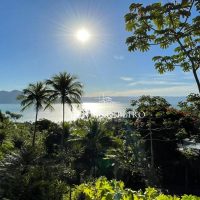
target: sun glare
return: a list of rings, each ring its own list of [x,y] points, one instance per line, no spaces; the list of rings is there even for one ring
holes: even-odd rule
[[[88,42],[91,36],[88,30],[83,28],[83,29],[78,30],[76,34],[76,36],[77,40],[78,40],[83,43],[84,43]]]

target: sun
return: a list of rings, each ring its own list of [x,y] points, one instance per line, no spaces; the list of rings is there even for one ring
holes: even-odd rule
[[[82,43],[85,43],[89,41],[91,37],[91,35],[89,31],[87,29],[83,28],[81,29],[79,29],[76,34],[76,39]]]

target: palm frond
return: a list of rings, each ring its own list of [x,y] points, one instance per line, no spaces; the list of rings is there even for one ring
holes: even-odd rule
[[[23,111],[28,108],[32,106],[33,106],[38,110],[43,109],[44,105],[46,105],[45,108],[52,108],[50,99],[49,97],[52,91],[49,89],[47,87],[43,82],[38,82],[35,84],[29,84],[28,87],[23,90],[21,95],[20,95],[16,98],[21,101],[22,111]]]

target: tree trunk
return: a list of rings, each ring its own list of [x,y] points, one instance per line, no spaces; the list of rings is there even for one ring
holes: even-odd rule
[[[36,129],[37,122],[38,112],[38,108],[36,108],[36,112],[35,123],[33,136],[32,147],[36,146],[35,145]]]
[[[153,170],[154,166],[154,159],[153,146],[152,133],[152,131],[150,131],[150,143],[151,157],[151,167]]]
[[[69,197],[70,200],[72,199],[72,190],[70,185]]]
[[[95,157],[93,161],[94,174],[94,178],[96,178],[96,164]]]
[[[192,71],[197,85],[199,93],[200,95],[200,81],[198,77],[197,71],[195,67],[195,64],[193,59],[190,55],[186,50],[182,43],[181,42],[179,38],[175,38],[177,39],[177,41],[182,49],[185,53],[189,59],[192,65]]]
[[[193,74],[198,88],[199,94],[200,92],[200,81],[197,74],[197,72],[193,67]]]
[[[151,126],[152,123],[150,118],[150,122],[148,123],[150,123],[149,128],[150,134],[149,132],[150,136],[150,146],[151,160],[151,167],[153,170],[154,166],[154,158],[153,145],[152,131],[152,124]]]
[[[188,192],[188,184],[189,182],[188,179],[189,181],[188,176],[188,164],[186,161],[185,166],[185,192]]]
[[[63,148],[64,144],[64,130],[65,116],[65,105],[64,101],[62,102],[63,106],[63,125],[62,123],[63,132],[61,136],[61,145]]]

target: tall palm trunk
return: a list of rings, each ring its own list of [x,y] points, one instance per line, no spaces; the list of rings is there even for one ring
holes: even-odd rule
[[[65,117],[65,105],[64,101],[62,102],[63,106],[63,125],[62,123],[63,132],[61,136],[61,145],[63,148],[64,142],[64,131],[65,133],[64,129]]]
[[[36,113],[35,120],[34,131],[33,136],[32,147],[36,146],[35,145],[36,132],[36,128],[38,115],[38,107],[36,107]]]

